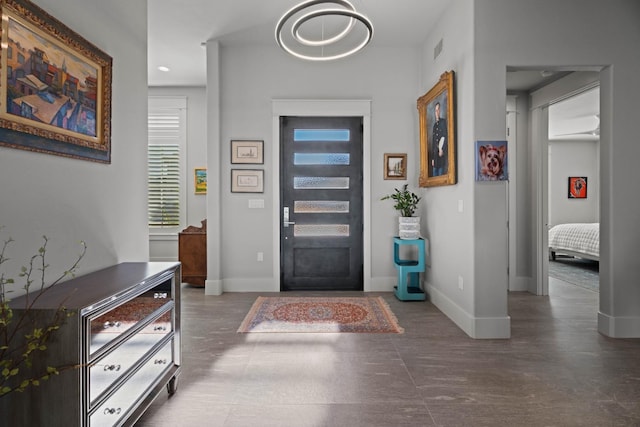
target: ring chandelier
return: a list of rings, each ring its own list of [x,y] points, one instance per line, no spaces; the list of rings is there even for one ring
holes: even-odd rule
[[[281,17],[276,26],[275,33],[276,40],[279,46],[288,53],[298,58],[313,61],[328,61],[343,58],[356,53],[361,50],[370,42],[373,35],[373,27],[371,21],[364,15],[356,11],[355,7],[348,0],[307,0],[292,8]],[[301,27],[306,23],[325,16],[341,16],[350,18],[344,29],[334,36],[326,39],[322,38],[317,40],[305,38],[301,33]],[[283,29],[293,17],[316,5],[326,3],[333,3],[344,7],[344,9],[336,8],[325,8],[312,10],[303,14],[291,24],[291,38],[300,46],[320,47],[320,52],[317,56],[303,53],[286,44],[283,37]],[[362,41],[354,47],[340,53],[324,56],[322,47],[336,45],[345,38],[357,24],[363,25],[366,31]]]

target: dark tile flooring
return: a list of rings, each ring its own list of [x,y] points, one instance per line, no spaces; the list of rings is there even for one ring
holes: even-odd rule
[[[512,338],[508,340],[472,340],[429,302],[400,302],[390,293],[375,294],[385,298],[405,329],[405,334],[237,334],[236,330],[258,295],[253,293],[226,293],[220,296],[204,296],[202,288],[183,287],[183,369],[177,393],[171,397],[163,392],[139,421],[137,426],[346,426],[640,426],[640,340],[611,339],[598,334],[596,328],[598,293],[550,278],[550,297],[540,297],[525,293],[510,293],[508,310],[512,320]]]

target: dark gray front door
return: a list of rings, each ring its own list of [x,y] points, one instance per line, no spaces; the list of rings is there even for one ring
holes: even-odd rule
[[[281,195],[280,217],[281,227],[281,290],[363,290],[363,242],[362,121],[362,117],[288,117],[280,117],[281,169],[280,181]]]

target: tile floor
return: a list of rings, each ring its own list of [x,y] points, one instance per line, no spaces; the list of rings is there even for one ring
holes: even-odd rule
[[[183,369],[177,393],[171,397],[162,392],[136,426],[293,426],[391,426],[640,426],[640,340],[613,340],[598,334],[596,328],[598,293],[550,278],[551,297],[539,297],[526,293],[510,293],[509,312],[512,319],[512,338],[508,340],[472,340],[429,302],[400,302],[390,293],[374,294],[384,296],[405,330],[405,334],[237,334],[236,330],[258,295],[250,293],[226,293],[220,296],[203,296],[203,289],[183,287]]]

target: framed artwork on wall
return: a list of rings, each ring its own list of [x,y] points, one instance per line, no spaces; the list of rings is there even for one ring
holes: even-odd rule
[[[264,193],[264,170],[235,169],[231,169],[231,193]]]
[[[507,141],[476,141],[475,154],[476,181],[504,181],[508,180],[508,164]]]
[[[231,164],[263,164],[264,162],[263,148],[264,142],[261,140],[231,140]]]
[[[417,105],[419,116],[420,152],[420,168],[419,187],[425,187],[451,185],[456,183],[455,156],[456,147],[455,142],[455,118],[454,71],[449,71],[442,74],[437,84],[417,100]]]
[[[384,180],[406,180],[407,176],[407,153],[384,153]]]
[[[111,163],[111,92],[112,58],[40,8],[27,0],[1,0],[2,16],[1,40],[2,44],[0,78],[0,145],[27,150],[105,163]]]
[[[195,194],[207,194],[207,168],[194,168],[194,172]]]
[[[575,177],[568,177],[568,199],[587,199],[587,177]]]

